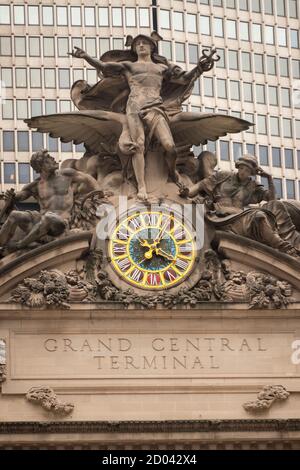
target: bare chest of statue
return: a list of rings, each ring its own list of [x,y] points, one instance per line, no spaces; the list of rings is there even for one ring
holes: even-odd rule
[[[73,199],[73,193],[70,182],[70,178],[60,174],[58,174],[48,179],[42,179],[39,181],[37,189],[41,206],[48,209],[54,210],[58,209],[59,210],[63,208],[61,202],[68,205],[68,201]]]

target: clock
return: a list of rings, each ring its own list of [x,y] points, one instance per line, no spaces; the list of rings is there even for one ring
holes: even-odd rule
[[[170,288],[179,284],[190,274],[194,267],[196,256],[195,238],[192,233],[192,227],[182,221],[182,217],[173,212],[154,210],[136,211],[126,216],[118,223],[109,240],[108,247],[110,262],[113,269],[122,280],[136,287],[147,290],[157,290]]]

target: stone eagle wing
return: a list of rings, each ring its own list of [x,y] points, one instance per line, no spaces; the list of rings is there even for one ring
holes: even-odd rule
[[[188,144],[197,146],[201,144],[205,144],[209,141],[216,141],[219,137],[223,137],[230,133],[237,133],[249,129],[253,124],[247,121],[231,116],[220,114],[204,114],[189,112],[183,112],[176,115],[170,119],[170,127],[176,144],[181,145]]]
[[[126,120],[126,116],[119,113],[104,111],[86,111],[82,112],[74,112],[39,116],[24,120],[27,124],[29,128],[37,129],[38,132],[49,133],[50,137],[59,138],[63,142],[72,142],[76,144],[84,143],[88,149],[96,153],[100,151],[104,145],[111,148],[116,145],[122,132]]]

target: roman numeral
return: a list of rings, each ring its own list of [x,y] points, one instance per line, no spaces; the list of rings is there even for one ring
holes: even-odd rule
[[[119,267],[122,271],[129,271],[127,270],[131,267],[131,263],[129,259],[127,258],[121,260],[117,260],[117,263]]]
[[[184,271],[186,270],[188,266],[188,262],[187,262],[183,260],[178,258],[176,261],[175,266]]]

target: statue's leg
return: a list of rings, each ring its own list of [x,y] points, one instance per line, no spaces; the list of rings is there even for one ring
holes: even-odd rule
[[[267,203],[263,207],[271,211],[275,215],[279,234],[282,238],[290,243],[298,250],[300,250],[300,233],[296,229],[295,225],[294,225],[290,216],[284,204],[280,201],[275,200]]]
[[[145,181],[145,159],[144,155],[145,147],[145,136],[144,127],[142,122],[138,114],[134,113],[127,114],[127,119],[129,128],[130,136],[132,140],[135,145],[135,151],[132,157],[132,163],[136,178],[138,187],[138,198],[143,200],[147,199],[147,193]]]
[[[166,153],[166,160],[169,170],[170,176],[175,183],[180,182],[181,178],[179,173],[176,169],[177,152],[173,137],[168,124],[162,115],[160,116],[157,123],[154,131],[154,135],[161,144]]]
[[[19,227],[26,232],[31,230],[32,224],[32,219],[31,215],[29,211],[21,211],[13,210],[10,214],[0,230],[0,246],[3,247],[8,244],[8,243],[13,237],[18,226]]]
[[[21,249],[26,247],[32,243],[39,240],[51,232],[54,235],[60,235],[65,230],[66,226],[64,222],[60,217],[55,214],[49,213],[45,213],[47,214],[43,215],[39,223],[35,224],[30,232],[21,241],[17,243],[17,248]]]
[[[254,210],[240,218],[230,225],[230,230],[235,233],[243,236],[251,238],[278,250],[295,256],[297,253],[293,246],[288,242],[282,239],[278,232],[268,218],[267,214],[263,211],[254,209]]]

